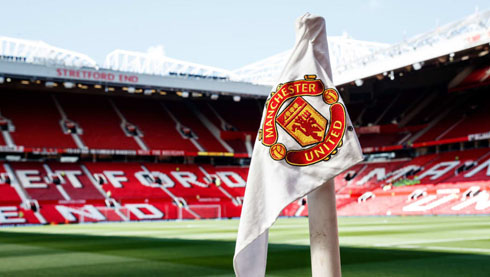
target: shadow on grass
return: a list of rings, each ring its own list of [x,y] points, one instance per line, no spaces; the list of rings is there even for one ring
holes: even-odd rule
[[[235,245],[234,241],[194,240],[115,236],[99,236],[83,235],[5,232],[0,231],[0,276],[37,276],[41,275],[58,276],[178,276],[233,276],[232,259]],[[460,254],[409,250],[342,247],[341,252],[343,276],[484,276],[490,272],[490,255]],[[310,255],[308,246],[280,244],[270,244],[267,270],[268,275],[281,276],[310,276]],[[59,260],[54,266],[44,265],[37,268],[19,266],[28,261],[27,257],[48,257],[53,254],[67,254],[79,253],[83,257],[117,257],[122,259],[83,266],[83,260],[74,265],[70,263],[63,265],[69,258]],[[2,263],[2,259],[16,264],[15,268],[9,268],[7,263]],[[2,249],[2,244],[12,246]]]

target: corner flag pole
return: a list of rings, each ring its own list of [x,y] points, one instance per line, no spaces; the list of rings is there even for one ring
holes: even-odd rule
[[[325,22],[324,18],[307,13],[296,21],[296,43],[273,91],[270,95],[265,106],[260,127],[252,156],[238,232],[234,258],[234,267],[236,275],[240,277],[254,277],[265,276],[266,271],[268,238],[269,230],[283,210],[292,202],[308,194],[310,238],[313,276],[318,277],[330,276],[334,277],[341,276],[334,184],[330,180],[342,172],[363,160],[362,150],[354,129],[346,129],[352,124],[341,96],[335,88],[332,79]],[[304,131],[295,130],[290,123],[308,126]],[[316,145],[310,147],[312,138]],[[321,132],[316,128],[321,125]],[[316,136],[311,135],[316,132]]]
[[[317,189],[313,191],[307,196],[308,202],[309,225],[310,237],[310,245],[312,272],[312,277],[341,277],[340,255],[338,235],[335,191],[333,178]]]

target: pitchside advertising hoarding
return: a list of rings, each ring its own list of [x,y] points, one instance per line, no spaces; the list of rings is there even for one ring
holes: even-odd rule
[[[117,155],[140,156],[221,156],[242,158],[249,157],[249,155],[244,153],[218,152],[193,152],[178,150],[161,150],[157,149],[147,150],[125,150],[101,149],[57,148],[35,148],[20,146],[0,146],[0,152],[11,153],[30,153],[48,155],[73,154],[77,155],[82,154],[90,154]],[[405,148],[415,148],[452,143],[456,143],[468,141],[474,141],[490,139],[490,130],[489,132],[470,134],[466,136],[457,138],[417,143],[410,145],[397,145],[374,147],[363,147],[362,149],[364,153],[369,153],[398,150]]]

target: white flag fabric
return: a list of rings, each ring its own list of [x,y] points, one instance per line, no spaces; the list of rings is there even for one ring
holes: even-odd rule
[[[255,277],[265,275],[269,229],[286,206],[314,190],[343,171],[362,160],[362,152],[341,96],[333,87],[324,18],[307,14],[296,20],[296,43],[292,53],[278,81],[266,103],[255,147],[253,152],[239,227],[234,259],[235,274],[240,277],[250,276]]]

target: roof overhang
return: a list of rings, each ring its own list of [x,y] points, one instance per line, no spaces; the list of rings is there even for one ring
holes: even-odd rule
[[[245,82],[241,82],[225,80],[218,80],[203,78],[196,78],[176,76],[162,76],[116,71],[104,69],[84,68],[77,68],[58,66],[40,65],[27,63],[6,61],[0,60],[0,75],[16,77],[21,77],[29,79],[38,79],[62,81],[70,81],[84,83],[98,83],[104,85],[131,86],[138,88],[153,88],[172,89],[186,91],[194,91],[221,94],[224,95],[236,95],[258,97],[266,97],[270,92],[271,86],[253,84]]]

